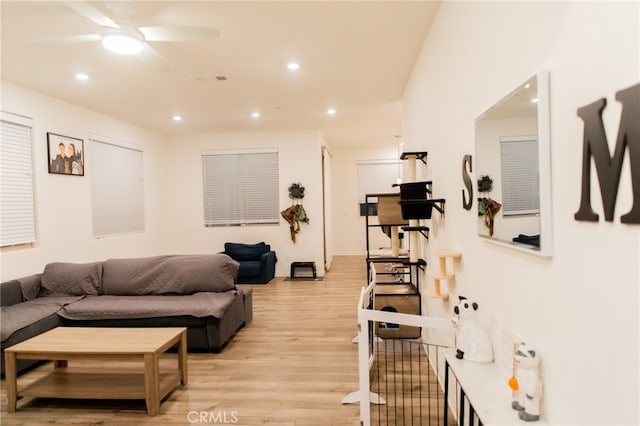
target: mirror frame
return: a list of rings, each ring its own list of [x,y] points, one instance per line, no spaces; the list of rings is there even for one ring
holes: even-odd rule
[[[550,93],[550,76],[548,70],[540,70],[532,76],[524,81],[536,77],[538,97],[537,112],[539,187],[539,194],[540,210],[539,214],[540,228],[540,249],[534,249],[477,234],[480,239],[491,243],[523,252],[544,257],[552,257],[553,249],[552,216],[551,169]],[[474,130],[478,120],[494,105],[500,102],[500,100],[491,105],[474,119]],[[476,162],[478,158],[478,141],[475,137]],[[512,92],[500,99],[506,99]],[[476,176],[476,191],[478,190]],[[478,170],[478,164],[475,169]]]

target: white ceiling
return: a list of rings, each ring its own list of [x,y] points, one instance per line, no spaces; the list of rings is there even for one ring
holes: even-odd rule
[[[377,146],[396,143],[394,136],[401,131],[401,96],[439,5],[436,1],[142,1],[136,3],[135,25],[186,25],[216,27],[221,33],[217,40],[193,42],[149,42],[169,62],[171,69],[163,73],[133,57],[119,56],[104,49],[99,42],[69,43],[36,40],[62,36],[97,33],[100,27],[60,1],[1,1],[1,73],[2,79],[165,134],[268,130],[320,129],[331,146]],[[300,61],[301,69],[295,73],[285,69],[289,60]],[[89,73],[90,81],[77,82],[73,76],[80,71]],[[104,2],[89,2],[93,6],[109,15]],[[337,109],[336,116],[327,116],[326,109],[331,106]],[[178,124],[170,119],[175,113],[184,116]],[[254,110],[263,114],[258,120],[250,118]],[[217,81],[215,76],[226,76],[227,81]]]

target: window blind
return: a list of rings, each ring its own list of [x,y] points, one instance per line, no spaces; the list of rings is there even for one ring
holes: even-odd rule
[[[91,161],[89,171],[91,178],[93,235],[98,237],[144,231],[144,192],[143,169],[143,151],[139,148],[113,143],[109,141],[90,139]]]
[[[36,242],[34,201],[33,188],[33,174],[31,127],[31,120],[18,117],[14,120],[12,114],[2,113],[0,123],[0,246],[9,246]]]
[[[203,184],[204,218],[204,226],[214,226],[254,224],[279,223],[279,175],[278,152],[271,150],[265,152],[261,151],[235,152],[207,152],[202,154]]]
[[[500,142],[501,152],[501,171],[503,215],[514,215],[535,214],[539,213],[539,192],[538,169],[538,143],[536,137],[515,137],[513,138],[501,138]]]

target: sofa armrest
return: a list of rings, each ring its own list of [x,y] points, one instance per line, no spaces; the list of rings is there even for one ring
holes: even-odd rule
[[[253,306],[252,301],[252,294],[253,292],[252,288],[243,286],[238,288],[239,292],[243,296],[244,310],[244,322],[245,326],[249,324],[252,320],[253,315],[252,310]]]
[[[260,282],[266,283],[273,279],[275,275],[275,265],[277,261],[276,255],[274,251],[268,251],[270,252],[263,253],[260,258],[261,266],[261,273]]]
[[[17,280],[20,284],[23,300],[26,301],[35,299],[39,297],[41,290],[41,281],[42,273],[38,273],[33,275],[21,278]]]
[[[0,306],[9,306],[17,304],[22,302],[23,300],[22,292],[19,280],[11,280],[0,284]]]
[[[42,274],[41,273],[4,282],[0,284],[0,306],[9,306],[34,299],[39,296],[41,285],[41,278]]]

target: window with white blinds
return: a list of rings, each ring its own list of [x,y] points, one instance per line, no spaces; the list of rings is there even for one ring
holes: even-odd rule
[[[402,176],[402,170],[400,161],[396,160],[373,160],[371,161],[362,161],[357,163],[358,185],[358,203],[365,203],[365,194],[386,193],[392,193],[399,192],[397,188],[393,188],[392,185],[397,183],[398,178]]]
[[[501,171],[503,215],[522,215],[539,213],[539,190],[538,167],[538,141],[533,135],[526,137],[517,137],[501,138],[500,142],[501,154]]]
[[[31,120],[26,118],[3,112],[0,116],[0,246],[4,247],[9,246],[32,243],[36,242],[33,176]]]
[[[93,235],[97,237],[118,235],[144,231],[144,191],[143,168],[143,152],[140,147],[101,137],[100,140],[90,139],[91,157],[90,169],[92,198],[92,217]]]
[[[204,226],[222,226],[252,224],[264,224],[279,223],[279,173],[278,154],[277,150],[253,151],[208,151],[202,153],[204,214]]]

